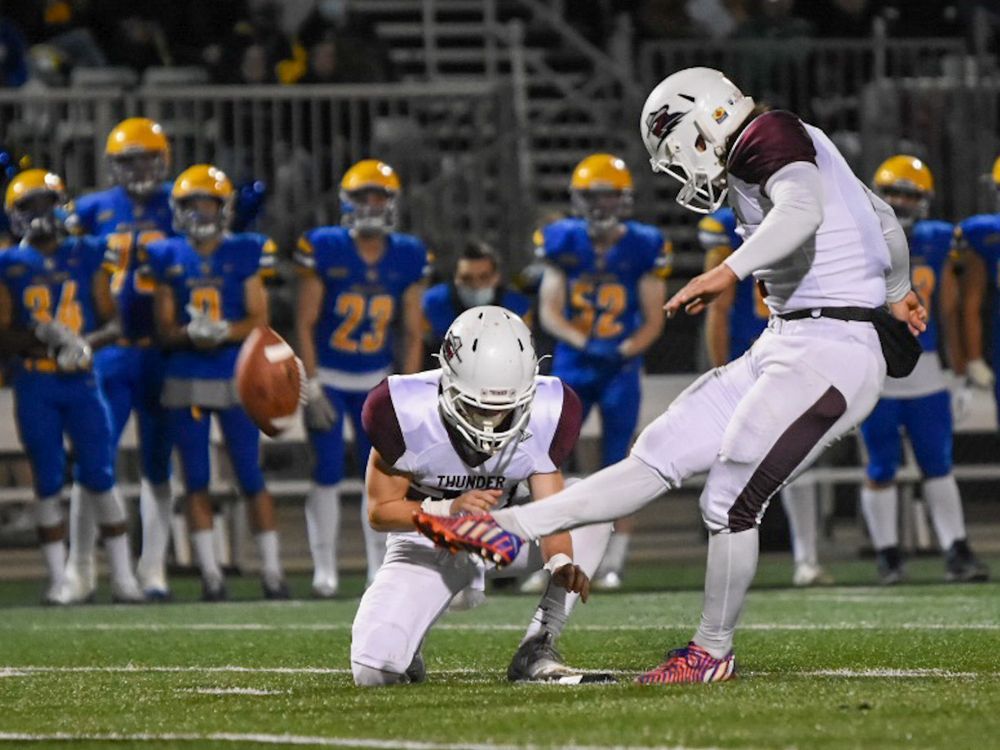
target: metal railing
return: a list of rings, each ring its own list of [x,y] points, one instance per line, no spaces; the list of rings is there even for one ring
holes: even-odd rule
[[[115,123],[126,116],[147,115],[162,122],[170,138],[175,172],[193,163],[213,162],[237,180],[264,179],[271,188],[265,228],[284,243],[308,227],[338,219],[338,179],[358,159],[376,156],[394,165],[403,178],[402,225],[443,249],[457,245],[467,233],[476,233],[506,249],[520,248],[527,241],[524,202],[513,97],[508,82],[314,86],[221,86],[146,88],[131,91],[62,89],[38,91],[0,92],[0,143],[31,156],[36,164],[61,172],[74,193],[106,184],[104,140]]]

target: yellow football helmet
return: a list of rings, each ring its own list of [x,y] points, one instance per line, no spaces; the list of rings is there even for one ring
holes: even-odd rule
[[[617,226],[631,212],[633,197],[633,178],[624,161],[618,157],[608,153],[594,153],[582,160],[574,169],[570,182],[571,201],[576,214],[586,219],[591,234],[603,234]]]
[[[344,175],[340,183],[341,222],[344,226],[363,234],[382,234],[392,232],[396,224],[396,204],[401,185],[398,175],[392,167],[385,163],[374,159],[367,159],[354,164]]]
[[[55,236],[64,225],[64,216],[60,215],[59,208],[66,202],[66,193],[63,181],[59,175],[43,169],[29,169],[15,175],[7,187],[5,194],[4,207],[10,221],[11,231],[15,236],[30,240]]]
[[[122,121],[111,131],[106,142],[105,152],[114,181],[125,189],[131,196],[142,199],[150,195],[166,178],[169,162],[169,145],[161,124],[147,118],[133,117]]]
[[[232,183],[224,172],[211,165],[200,164],[190,167],[180,174],[174,183],[171,191],[170,202],[173,213],[173,226],[176,231],[196,241],[208,240],[222,234],[228,229],[232,216],[235,191]],[[210,213],[205,211],[203,206],[199,207],[195,202],[207,198],[217,202],[219,209]]]
[[[917,157],[906,155],[894,155],[882,163],[876,170],[873,180],[873,185],[876,192],[893,207],[899,221],[904,228],[909,229],[915,221],[927,217],[930,202],[934,193],[934,182],[932,173],[925,163]]]
[[[993,162],[992,173],[992,180],[995,188],[1000,189],[1000,156]]]

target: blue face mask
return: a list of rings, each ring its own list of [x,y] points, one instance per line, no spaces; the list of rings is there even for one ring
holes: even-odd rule
[[[459,285],[456,288],[459,299],[466,308],[470,308],[490,304],[493,300],[495,291],[493,287],[486,287],[477,289],[465,286]]]

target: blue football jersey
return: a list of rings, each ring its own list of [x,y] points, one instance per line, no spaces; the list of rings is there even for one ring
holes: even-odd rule
[[[447,282],[433,286],[425,291],[422,301],[422,309],[432,336],[436,339],[443,339],[450,325],[465,309],[457,294],[453,283]],[[530,309],[531,303],[527,296],[501,286],[499,299],[492,303],[508,309],[523,318]]]
[[[565,274],[567,286],[565,316],[571,324],[589,337],[621,342],[642,325],[643,316],[638,293],[640,279],[651,272],[666,278],[671,270],[672,246],[660,231],[652,226],[633,221],[625,222],[626,231],[622,238],[602,256],[598,256],[587,230],[586,220],[570,217],[553,223],[542,229],[541,256]],[[579,350],[562,341],[556,343],[555,360],[562,366],[583,366],[591,368],[595,365]]]
[[[919,295],[929,312],[926,330],[918,336],[924,351],[936,351],[938,347],[938,333],[937,316],[933,313],[937,308],[938,293],[942,273],[951,251],[955,228],[951,223],[937,220],[921,220],[914,224],[909,235],[911,278],[914,291]]]
[[[988,282],[994,287],[993,332],[993,357],[995,362],[1000,351],[1000,294],[995,293],[1000,290],[1000,214],[983,214],[970,217],[959,223],[955,230],[955,247],[969,247],[984,260]]]
[[[765,329],[770,312],[764,303],[758,287],[753,278],[749,276],[737,285],[734,301],[729,313],[730,360],[736,359],[748,350]],[[736,220],[733,210],[727,206],[700,220],[698,227],[698,236],[700,244],[709,255],[713,265],[720,263],[742,245],[742,238],[736,231]]]
[[[187,324],[191,319],[186,307],[191,305],[206,312],[215,320],[239,321],[247,317],[244,285],[248,278],[258,274],[266,276],[273,273],[276,247],[272,241],[259,233],[228,234],[210,256],[201,256],[183,236],[151,243],[148,247],[149,273],[157,283],[169,285],[174,297],[177,319],[180,324]],[[227,379],[233,376],[240,343],[231,342],[209,350],[180,349],[169,352],[165,375],[170,377],[192,379]]]
[[[0,255],[0,278],[9,291],[13,306],[13,321],[16,326],[26,328],[34,324],[56,320],[78,334],[88,334],[101,326],[92,292],[94,274],[101,268],[105,247],[98,239],[89,237],[71,237],[64,240],[53,255],[47,256],[29,244],[23,243],[8,249]]]
[[[75,231],[104,238],[107,246],[105,267],[112,275],[112,289],[115,294],[124,336],[133,341],[152,337],[154,329],[152,293],[154,286],[153,281],[136,272],[145,262],[142,248],[152,242],[173,236],[172,213],[169,205],[170,183],[163,183],[146,204],[135,204],[121,186],[83,195],[75,201],[71,225]]]
[[[362,259],[348,230],[342,227],[321,227],[306,232],[299,241],[295,259],[300,266],[315,273],[323,283],[324,295],[319,319],[314,329],[317,358],[320,367],[350,373],[368,373],[389,368],[393,360],[391,325],[398,313],[404,292],[424,277],[428,263],[426,247],[416,237],[394,232],[387,236],[385,250],[377,262],[370,265]]]

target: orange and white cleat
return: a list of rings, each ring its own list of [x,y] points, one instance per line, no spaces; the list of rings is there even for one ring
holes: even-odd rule
[[[438,516],[420,512],[414,514],[415,527],[438,546],[446,548],[453,552],[467,551],[501,567],[508,565],[516,558],[523,544],[521,538],[499,526],[490,514],[449,516]]]
[[[691,642],[686,646],[669,652],[663,664],[635,678],[636,684],[662,684],[715,682],[735,679],[737,672],[735,658],[732,651],[724,659],[716,659],[706,650]]]

